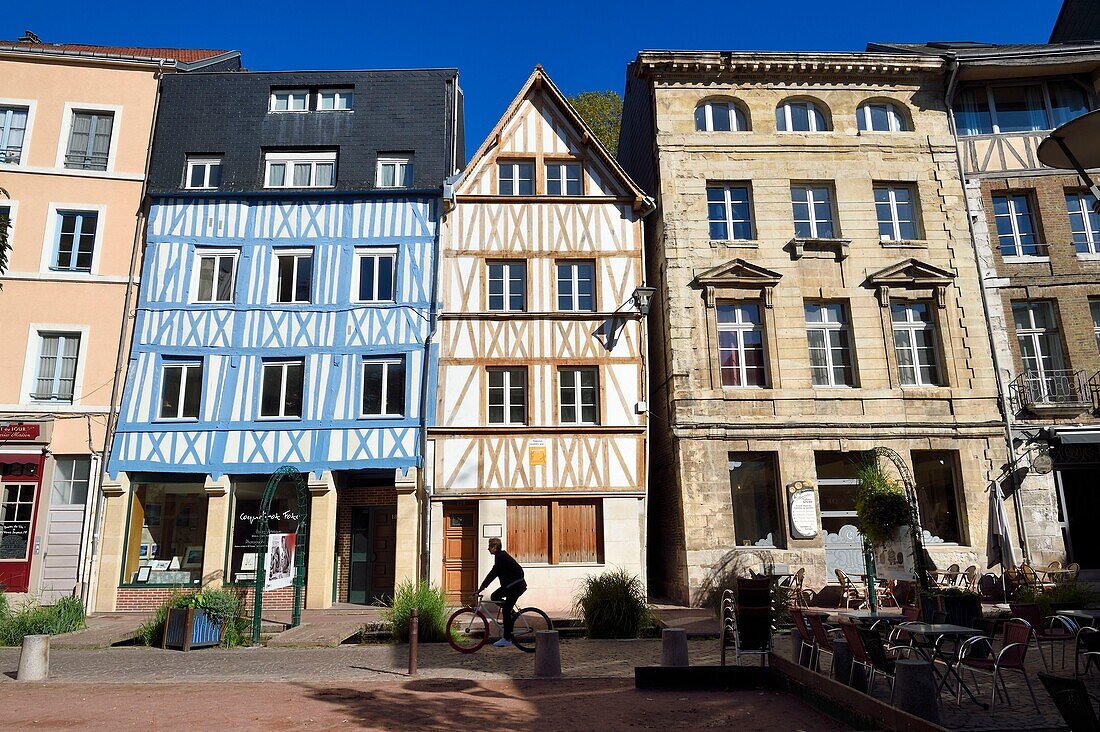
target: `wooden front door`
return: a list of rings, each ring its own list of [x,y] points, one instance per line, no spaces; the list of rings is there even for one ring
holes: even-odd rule
[[[13,593],[28,592],[31,564],[31,547],[38,492],[38,483],[6,482],[0,485],[0,589]]]
[[[443,551],[443,588],[450,603],[459,604],[470,603],[478,585],[478,538],[477,534],[478,518],[476,503],[465,503],[449,502],[444,504]]]
[[[396,539],[396,507],[357,507],[353,509],[348,601],[352,603],[365,604],[380,603],[393,596],[395,579]]]

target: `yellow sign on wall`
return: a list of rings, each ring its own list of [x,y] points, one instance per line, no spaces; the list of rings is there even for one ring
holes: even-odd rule
[[[528,452],[529,454],[529,464],[532,466],[545,466],[547,456],[545,442],[543,439],[537,438],[530,441]]]

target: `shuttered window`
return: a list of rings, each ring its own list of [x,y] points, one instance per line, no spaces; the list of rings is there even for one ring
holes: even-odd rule
[[[550,507],[548,503],[515,503],[509,502],[507,512],[508,536],[507,550],[519,563],[549,563],[549,545]]]
[[[509,502],[507,515],[508,529],[507,551],[521,563],[540,564],[603,563],[602,501],[589,500]]]

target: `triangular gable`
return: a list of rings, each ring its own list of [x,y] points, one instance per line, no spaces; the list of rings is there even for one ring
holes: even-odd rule
[[[910,258],[868,275],[866,283],[877,288],[880,302],[883,307],[888,307],[890,303],[890,289],[894,288],[931,290],[940,308],[945,307],[945,289],[956,277],[954,272],[940,268],[914,258]]]
[[[767,308],[772,307],[772,291],[783,275],[779,273],[738,258],[695,275],[695,282],[704,289],[704,295],[708,305],[712,306],[720,298],[743,296],[745,291],[758,291]]]
[[[492,174],[484,168],[499,149],[505,149],[513,137],[522,134],[521,126],[523,116],[533,113],[529,106],[535,106],[553,132],[561,138],[566,152],[586,151],[585,162],[595,167],[591,175],[600,180],[602,189],[614,188],[617,196],[633,198],[636,208],[646,205],[647,197],[606,149],[545,72],[538,64],[455,182],[455,195],[470,195],[480,192],[475,189],[476,182],[484,175]]]

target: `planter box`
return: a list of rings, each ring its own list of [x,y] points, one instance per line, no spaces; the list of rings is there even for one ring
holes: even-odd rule
[[[223,624],[210,616],[203,609],[181,608],[171,608],[168,613],[162,639],[162,649],[175,648],[187,651],[193,648],[215,646],[222,641]]]

